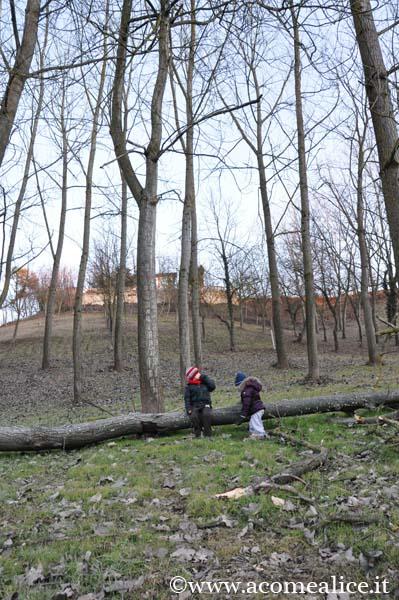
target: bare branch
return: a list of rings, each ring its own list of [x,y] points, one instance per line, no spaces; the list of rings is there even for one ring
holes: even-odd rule
[[[259,98],[235,106],[224,108],[218,109],[212,112],[205,115],[194,121],[188,126],[185,127],[177,133],[175,137],[168,145],[160,149],[159,156],[166,152],[183,136],[184,136],[188,129],[194,127],[200,123],[217,116],[235,111],[260,102],[262,96],[257,97]],[[171,136],[169,136],[166,141],[170,140]]]

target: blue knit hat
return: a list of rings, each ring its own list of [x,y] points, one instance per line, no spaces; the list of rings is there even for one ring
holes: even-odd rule
[[[237,372],[235,378],[235,386],[239,386],[247,377],[247,376],[245,373],[241,372]]]

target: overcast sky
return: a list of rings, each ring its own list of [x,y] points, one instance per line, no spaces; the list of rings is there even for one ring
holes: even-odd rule
[[[254,159],[244,142],[238,143],[239,136],[229,114],[201,123],[196,162],[196,183],[201,262],[211,265],[209,239],[213,234],[209,205],[212,197],[228,206],[241,240],[258,241],[261,230],[257,172]],[[304,36],[304,43],[314,51],[312,58],[317,68],[310,67],[304,54],[303,90],[304,94],[305,125],[308,131],[307,148],[313,148],[308,157],[312,202],[317,205],[317,192],[312,187],[320,169],[328,169],[339,177],[341,168],[347,164],[348,151],[333,129],[346,118],[345,94],[341,88],[339,97],[332,64],[343,64],[353,54],[354,40],[350,22],[317,28],[308,20],[308,36]],[[42,170],[39,176],[53,243],[57,240],[59,212],[61,203],[60,182],[60,137],[57,122],[59,114],[59,88],[49,82],[46,91],[45,119],[41,120],[35,150],[37,164]],[[184,191],[184,162],[178,142],[174,152],[165,153],[160,162],[158,191],[161,196],[158,208],[157,237],[157,257],[171,257],[178,264],[182,202]],[[117,233],[119,228],[120,179],[106,118],[99,139],[94,177],[95,186],[92,216],[92,241],[102,239],[110,228]],[[259,74],[263,97],[262,104],[266,112],[273,105],[292,59],[292,49],[289,37],[276,28],[260,45]],[[35,178],[32,174],[25,206],[37,205],[24,212],[16,246],[21,256],[32,246],[31,258],[39,254],[31,263],[31,269],[51,268],[52,259],[49,248],[41,252],[48,240],[43,213],[38,197]],[[68,213],[62,263],[76,273],[80,262],[84,198],[84,177],[79,163],[72,158],[69,167]],[[20,184],[25,154],[22,148],[29,140],[28,120],[32,107],[32,93],[37,95],[36,81],[28,80],[26,92],[18,114],[20,126],[16,128],[8,151],[2,180],[7,196],[16,198]],[[144,145],[147,139],[148,103],[155,62],[147,59],[137,63],[138,77],[133,77],[130,139]],[[285,146],[285,159],[295,158],[296,149],[292,75],[287,84],[283,97],[286,104],[266,136],[264,150],[267,163],[271,152]],[[87,151],[79,148],[87,136],[86,117],[90,121],[83,90],[79,85],[77,69],[73,73],[77,80],[68,93],[69,142],[72,149],[77,151],[84,167],[87,162]],[[230,105],[255,98],[247,81],[233,44],[228,51],[219,87]],[[269,184],[274,222],[278,221],[298,180],[296,164],[292,163],[282,174],[283,182],[277,179]],[[129,240],[135,253],[138,211],[135,200],[129,199]],[[165,94],[164,111],[165,119],[164,138],[175,128],[169,86]],[[63,51],[62,38],[68,52],[68,32],[60,27],[58,44],[53,41],[47,61],[53,62]],[[236,114],[244,126],[250,122],[252,109],[248,108]],[[144,175],[141,158],[132,153],[131,158],[141,179]],[[221,102],[213,88],[211,106],[205,111],[211,111],[221,107]],[[239,99],[234,97],[230,68],[234,65]],[[353,81],[360,86],[362,74],[353,73]],[[219,40],[215,40],[211,63],[217,53]],[[94,89],[97,82],[95,68],[91,74]],[[336,111],[323,121],[335,105]],[[269,167],[267,175],[271,177],[273,169]],[[321,120],[321,124],[314,129],[315,123]],[[291,135],[292,143],[286,144]]]

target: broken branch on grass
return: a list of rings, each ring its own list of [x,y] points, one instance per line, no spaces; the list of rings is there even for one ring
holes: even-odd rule
[[[369,417],[364,417],[360,415],[355,414],[354,418],[347,419],[343,418],[344,419],[337,418],[331,419],[331,422],[336,424],[343,425],[351,426],[358,425],[381,425],[384,421],[384,419],[392,419],[399,420],[399,411],[395,411],[393,412],[384,414],[379,416]]]
[[[253,493],[258,493],[262,491],[268,493],[273,490],[282,491],[293,495],[304,502],[312,504],[314,503],[314,500],[309,497],[305,496],[296,490],[293,486],[287,485],[280,485],[275,483],[271,480],[266,480],[254,486],[248,486],[253,489]]]
[[[354,513],[346,512],[348,513],[344,513],[336,514],[326,517],[322,520],[315,526],[318,528],[322,528],[331,524],[338,523],[349,523],[355,526],[358,525],[367,525],[375,523],[381,522],[381,517],[379,514],[371,515],[365,515]]]
[[[391,418],[388,418],[384,416],[379,416],[381,417],[378,417],[379,422],[396,427],[394,428],[399,429],[399,423],[398,421]]]
[[[306,473],[310,472],[319,468],[324,465],[328,457],[328,449],[321,449],[320,452],[308,460],[292,464],[288,469],[271,477],[272,483],[285,484],[295,481],[299,477]]]
[[[282,439],[294,445],[298,446],[302,446],[313,451],[318,453],[321,451],[320,447],[314,445],[306,441],[285,433],[278,429],[268,430],[268,435]]]
[[[297,497],[306,502],[312,503],[314,501],[301,494],[291,486],[286,484],[298,480],[301,475],[319,468],[324,465],[328,457],[328,450],[324,448],[317,448],[317,454],[307,461],[303,461],[293,464],[284,471],[262,481],[253,484],[244,488],[236,488],[227,492],[215,495],[216,498],[227,498],[234,499],[255,494],[261,492],[267,493],[274,489],[295,494]],[[291,438],[297,442],[299,441],[294,438]]]

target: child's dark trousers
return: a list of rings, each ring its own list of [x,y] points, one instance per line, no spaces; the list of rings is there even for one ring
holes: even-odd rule
[[[211,408],[208,406],[201,406],[197,407],[193,406],[192,408],[192,412],[190,416],[194,431],[195,437],[200,437],[202,429],[204,433],[204,436],[209,437],[212,435],[211,422]]]

